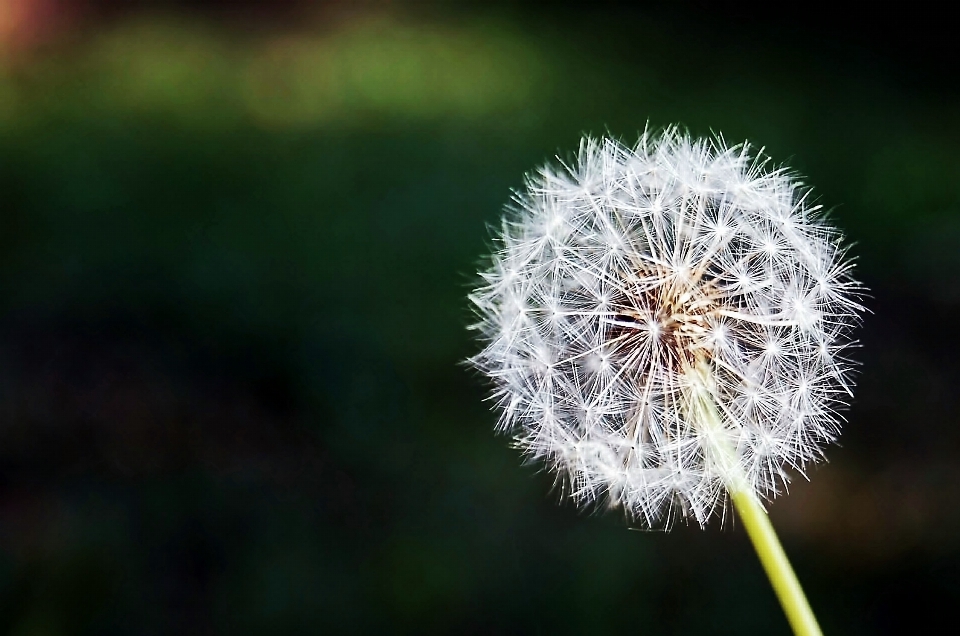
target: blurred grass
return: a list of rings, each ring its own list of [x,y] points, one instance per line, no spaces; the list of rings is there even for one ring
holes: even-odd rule
[[[247,28],[173,16],[126,19],[47,52],[0,63],[0,306],[5,327],[0,366],[4,508],[18,522],[2,529],[0,627],[19,633],[101,633],[317,631],[563,632],[785,632],[775,601],[740,533],[679,530],[667,536],[627,533],[613,514],[599,522],[554,505],[549,478],[518,467],[515,453],[493,434],[481,386],[457,364],[472,351],[465,298],[491,224],[525,171],[574,148],[582,131],[632,136],[644,127],[680,122],[699,135],[721,130],[730,142],[748,138],[805,174],[857,247],[863,277],[874,290],[908,288],[935,304],[956,301],[960,112],[949,93],[910,91],[868,59],[833,59],[768,39],[739,44],[637,13],[623,19],[487,14],[422,17],[368,13],[296,28]],[[827,631],[877,632],[883,616],[868,596],[872,576],[788,530],[789,547]],[[899,558],[944,518],[924,507],[919,532],[902,547],[873,526],[871,559]],[[955,538],[924,547],[951,571]],[[907,426],[911,403],[924,401],[926,381],[903,400],[896,424]],[[873,385],[876,396],[903,381],[895,374]],[[957,411],[945,397],[930,419]],[[842,468],[858,458],[836,451]]]
[[[532,46],[500,19],[467,25],[419,24],[384,16],[356,17],[327,29],[262,34],[257,36],[183,19],[138,19],[96,34],[74,49],[40,61],[5,77],[0,123],[9,128],[54,117],[98,117],[106,119],[151,118],[186,127],[215,130],[241,123],[272,129],[354,128],[385,118],[412,122],[453,118],[459,121],[493,120],[498,114],[513,114],[530,107],[551,83],[554,71],[539,48]]]

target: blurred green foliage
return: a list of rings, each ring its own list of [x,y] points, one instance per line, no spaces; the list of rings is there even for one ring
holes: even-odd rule
[[[522,467],[505,439],[494,437],[481,382],[459,364],[472,351],[465,298],[492,225],[525,171],[574,149],[581,132],[634,137],[640,129],[680,122],[699,135],[721,130],[729,142],[747,138],[806,175],[856,246],[861,272],[883,307],[902,307],[912,326],[949,313],[960,298],[957,270],[960,241],[960,113],[955,95],[934,88],[918,91],[873,58],[839,57],[761,37],[723,41],[707,29],[693,35],[668,20],[630,13],[625,18],[465,13],[426,17],[362,14],[294,28],[213,23],[180,16],[127,19],[33,57],[11,58],[0,65],[0,476],[0,629],[15,634],[346,632],[557,633],[786,633],[787,626],[741,532],[680,528],[667,535],[628,532],[616,513],[590,518],[554,501],[550,477]],[[827,632],[854,634],[896,630],[900,614],[877,604],[905,584],[922,591],[931,607],[956,597],[957,535],[931,529],[960,527],[949,503],[920,499],[909,526],[867,527],[868,538],[843,533],[842,519],[818,516],[815,491],[790,519],[820,518],[819,541],[787,529],[787,544]],[[943,393],[926,412],[932,431],[918,443],[894,437],[937,387],[955,387],[956,374],[885,316],[865,339],[864,394],[850,415],[846,448],[831,454],[836,483],[872,473],[906,447],[924,460],[906,469],[926,491],[955,478],[957,401]],[[882,401],[899,389],[898,412]]]

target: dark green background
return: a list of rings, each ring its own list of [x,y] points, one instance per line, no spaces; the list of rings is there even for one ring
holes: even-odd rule
[[[892,21],[876,31],[715,10],[555,10],[519,5],[490,9],[322,10],[299,15],[198,11],[109,11],[37,45],[10,45],[0,55],[0,632],[17,634],[370,633],[786,634],[787,624],[738,523],[651,533],[632,531],[619,514],[585,514],[559,502],[550,477],[524,465],[493,428],[483,381],[460,363],[473,352],[466,297],[503,205],[526,171],[574,149],[582,132],[634,138],[645,125],[685,124],[697,136],[720,131],[731,143],[747,139],[802,173],[854,245],[859,275],[871,290],[862,338],[860,382],[840,444],[770,510],[827,634],[908,633],[941,616],[950,621],[960,597],[960,344],[960,102],[946,47]]]

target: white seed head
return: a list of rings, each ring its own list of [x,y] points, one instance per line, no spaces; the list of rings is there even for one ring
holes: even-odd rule
[[[803,470],[839,432],[839,414],[851,390],[850,331],[859,322],[861,287],[851,276],[851,264],[839,233],[822,220],[819,207],[808,203],[808,190],[789,173],[751,156],[748,144],[727,148],[721,139],[696,141],[674,127],[659,134],[644,133],[633,148],[609,138],[582,140],[576,160],[527,175],[525,190],[516,194],[495,240],[497,248],[478,288],[471,294],[484,347],[470,362],[492,378],[501,430],[510,433],[526,456],[553,469],[571,497],[583,505],[605,500],[645,527],[667,527],[679,517],[701,524],[725,508],[732,469],[711,450],[719,445],[732,451],[737,476],[758,494],[772,499],[788,482],[788,469]],[[715,406],[721,426],[706,426],[699,414],[697,397],[705,394]]]

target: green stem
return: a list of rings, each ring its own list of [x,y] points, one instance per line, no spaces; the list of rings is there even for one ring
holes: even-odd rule
[[[700,423],[700,431],[706,453],[724,475],[728,491],[789,622],[796,636],[823,636],[820,628],[799,582],[768,517],[738,460],[736,450],[729,431],[724,427],[713,396],[713,379],[707,366],[701,362],[696,368],[691,391],[691,415],[694,421]]]
[[[822,633],[801,586],[766,513],[751,490],[731,490],[730,494],[734,505],[743,523],[792,628],[796,636],[822,636]]]

